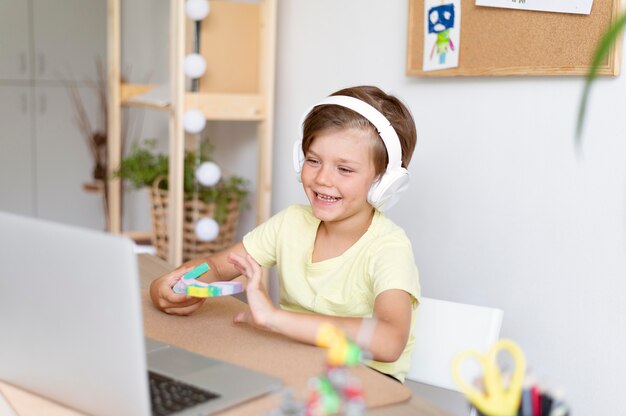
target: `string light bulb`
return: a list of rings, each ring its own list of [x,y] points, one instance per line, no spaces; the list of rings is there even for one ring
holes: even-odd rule
[[[206,217],[201,219],[196,223],[195,227],[195,231],[197,236],[200,241],[207,242],[215,240],[219,234],[219,224],[212,218]]]
[[[200,110],[196,109],[190,109],[185,112],[183,116],[183,126],[186,132],[193,134],[200,133],[204,128],[206,124],[206,119],[204,115]]]
[[[187,76],[192,79],[200,78],[204,74],[206,70],[206,62],[203,56],[197,53],[189,53],[185,58],[183,62],[184,71]]]
[[[210,6],[208,0],[187,0],[185,7],[187,16],[193,20],[198,21],[203,19],[207,16],[210,11]]]
[[[204,162],[199,165],[195,172],[195,176],[199,183],[206,187],[210,187],[216,185],[219,181],[221,177],[221,170],[219,166],[214,162],[208,161],[209,162]]]

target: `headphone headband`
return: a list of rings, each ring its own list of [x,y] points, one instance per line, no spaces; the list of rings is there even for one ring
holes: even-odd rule
[[[364,117],[373,124],[384,144],[388,155],[388,161],[387,170],[402,167],[402,154],[399,137],[389,120],[379,111],[369,104],[355,97],[339,95],[330,96],[315,104],[312,108],[323,105],[338,105],[352,110]],[[308,115],[309,111],[304,115]]]

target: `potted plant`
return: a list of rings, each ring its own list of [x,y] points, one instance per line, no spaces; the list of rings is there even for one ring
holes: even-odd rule
[[[196,179],[197,167],[206,162],[212,162],[212,147],[208,141],[203,141],[198,152],[186,152],[184,163],[184,209],[183,260],[213,253],[231,245],[234,241],[240,210],[247,207],[246,199],[249,193],[247,179],[233,175],[227,177],[217,176],[218,181],[210,186],[203,185]],[[148,187],[150,191],[152,218],[152,240],[158,255],[164,258],[167,256],[167,232],[168,176],[169,156],[156,152],[156,139],[147,139],[139,143],[134,143],[128,155],[123,158],[115,175],[127,181],[131,189]],[[208,235],[202,232],[203,221],[214,221],[216,230]]]

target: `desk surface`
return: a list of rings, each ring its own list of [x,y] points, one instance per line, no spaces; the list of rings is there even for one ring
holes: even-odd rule
[[[190,316],[183,317],[164,314],[154,307],[148,297],[148,288],[151,281],[171,268],[166,262],[148,255],[139,255],[145,336],[174,344],[194,352],[228,361],[281,378],[285,386],[291,388],[297,398],[304,400],[307,394],[307,383],[310,378],[321,373],[325,361],[326,351],[320,348],[300,343],[279,335],[255,329],[247,325],[233,323],[232,318],[238,312],[247,308],[244,303],[233,297],[227,296],[210,299],[203,307]],[[360,379],[364,387],[366,402],[371,414],[414,414],[439,416],[444,414],[427,401],[411,396],[411,391],[399,383],[364,366],[353,369],[354,375]],[[52,415],[73,416],[79,413],[11,386],[0,382],[0,391],[8,400],[18,415]],[[281,399],[280,394],[269,394],[220,413],[225,416],[264,414],[279,407]]]

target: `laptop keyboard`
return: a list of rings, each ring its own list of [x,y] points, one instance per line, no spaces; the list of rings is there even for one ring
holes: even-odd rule
[[[163,416],[172,414],[182,410],[208,401],[219,397],[220,396],[212,392],[200,389],[190,385],[156,373],[149,371],[149,381],[152,410],[152,414],[156,416]]]

